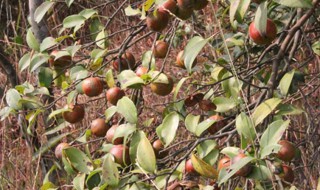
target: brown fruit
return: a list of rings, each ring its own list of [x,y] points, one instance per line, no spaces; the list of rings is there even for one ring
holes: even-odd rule
[[[231,164],[231,161],[229,157],[225,156],[226,157],[221,158],[218,163],[218,171],[219,171],[224,168],[228,168]]]
[[[170,16],[168,12],[167,12],[162,9],[158,9],[152,14],[147,16],[146,23],[147,23],[147,27],[151,30],[156,32],[160,32],[166,28],[169,22],[169,20]]]
[[[177,13],[176,16],[182,20],[186,20],[190,18],[191,17],[193,13],[193,9],[189,8],[184,8],[178,7]]]
[[[158,40],[156,43],[154,48],[153,49],[153,54],[155,58],[165,58],[167,54],[169,46],[167,43],[161,40]]]
[[[133,69],[135,66],[135,62],[136,62],[134,57],[132,53],[127,52],[123,54],[122,55],[120,59],[117,58],[113,63],[113,66],[115,70],[120,72],[124,70]],[[120,65],[119,63],[120,61]],[[121,70],[120,68],[121,66]]]
[[[155,141],[154,141],[152,145],[156,156],[156,158],[161,159],[167,156],[169,152],[166,150],[167,151],[162,151],[164,148],[164,146],[161,140],[159,139]]]
[[[164,9],[162,10],[168,11],[174,14],[176,14],[178,8],[177,3],[173,0],[168,0],[164,2],[159,8],[160,10]]]
[[[190,174],[191,173],[196,173],[196,171],[193,166],[192,163],[191,159],[190,159],[186,161],[185,166],[185,172]]]
[[[115,160],[115,162],[122,166],[123,167],[131,164],[129,153],[129,148],[127,146],[121,145],[115,145],[110,149],[109,153],[110,153],[114,156]]]
[[[61,57],[59,57],[56,61],[55,58],[59,51],[57,50],[53,50],[50,55],[50,57],[48,61],[49,61],[49,63],[52,67],[63,68],[70,66],[72,63],[72,59],[70,55],[66,55]]]
[[[173,89],[174,85],[173,80],[172,78],[168,76],[167,79],[168,77],[168,84],[162,83],[154,82],[150,84],[151,90],[153,92],[158,95],[162,96],[166,96],[166,95],[170,94]]]
[[[266,32],[265,34],[261,34],[255,26],[254,21],[250,24],[249,29],[249,35],[250,37],[256,44],[261,45],[269,44],[276,38],[277,34],[277,29],[275,24],[271,19],[267,19],[267,25]]]
[[[251,173],[252,169],[252,167],[250,163],[248,163],[248,164],[244,166],[235,173],[235,176],[240,176],[244,177],[249,175]],[[243,153],[239,153],[238,155],[234,157],[231,161],[231,165],[236,164],[238,162],[242,159],[246,157],[248,157]]]
[[[177,3],[178,7],[186,9],[192,9],[194,4],[195,4],[194,0],[177,0]]]
[[[106,96],[108,101],[113,105],[117,105],[118,100],[119,100],[123,97],[125,96],[125,92],[118,87],[114,87],[112,88],[111,88],[107,91]]]
[[[196,0],[196,1],[193,5],[194,10],[199,10],[203,9],[208,5],[209,1],[207,0]]]
[[[187,97],[185,100],[185,105],[186,107],[190,107],[194,106],[202,100],[204,96],[204,94],[200,93],[198,93]]]
[[[176,62],[177,66],[185,69],[186,68],[185,65],[183,57],[183,52],[185,51],[180,51],[177,56],[176,58]],[[192,65],[192,68],[196,66],[197,62],[197,59],[195,59]]]
[[[75,123],[79,122],[83,119],[85,114],[85,110],[83,106],[81,105],[73,105],[72,104],[65,106],[72,110],[73,111],[67,111],[62,113],[63,118],[68,122],[71,123]]]
[[[93,120],[91,124],[91,130],[92,134],[98,137],[104,137],[106,134],[109,128],[105,121],[105,119],[99,118],[94,120]]]
[[[278,158],[284,161],[289,162],[295,157],[295,149],[294,145],[290,142],[286,140],[281,140],[277,143],[282,146],[281,147],[278,153],[277,154],[277,158]]]
[[[209,118],[209,119],[217,121],[215,123],[208,128],[208,132],[211,134],[214,134],[224,127],[226,124],[225,120],[224,122],[223,120],[225,119],[221,116],[217,115],[214,115]]]
[[[114,145],[123,144],[123,143],[124,138],[123,137],[119,137],[115,139],[113,140],[115,141],[112,141],[114,137],[115,132],[118,127],[118,125],[114,125],[107,131],[106,136],[107,141],[114,144]]]
[[[84,93],[85,94],[90,97],[97,96],[102,93],[103,89],[103,84],[99,77],[91,77],[86,79],[82,82],[82,89]]]
[[[282,166],[283,172],[284,173],[280,175],[280,178],[284,180],[287,183],[293,183],[294,179],[294,173],[291,167],[284,164]]]
[[[57,145],[55,149],[55,154],[56,158],[61,159],[62,157],[62,150],[71,146],[67,143],[61,143]]]
[[[216,106],[212,101],[208,100],[201,100],[199,103],[199,108],[204,111],[212,111],[216,109]]]
[[[142,67],[138,67],[136,71],[136,75],[140,77],[148,72],[148,68],[141,66]]]

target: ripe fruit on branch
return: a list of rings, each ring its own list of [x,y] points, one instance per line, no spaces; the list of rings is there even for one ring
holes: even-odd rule
[[[196,2],[194,2],[193,8],[196,10],[200,10],[204,8],[208,5],[209,1],[207,0],[196,0]]]
[[[55,154],[56,158],[61,159],[62,157],[62,150],[71,146],[67,143],[61,143],[57,145],[55,149]]]
[[[265,34],[260,34],[260,33],[256,27],[254,21],[250,24],[249,29],[249,35],[250,37],[256,44],[261,45],[269,44],[276,38],[277,34],[277,29],[275,24],[271,19],[267,19],[266,32]]]
[[[136,63],[135,59],[132,53],[127,52],[123,54],[122,55],[120,59],[117,58],[113,63],[113,66],[116,71],[120,71],[120,72],[124,70],[133,69],[135,67],[135,63]],[[121,70],[120,68],[121,66]]]
[[[193,13],[193,9],[191,8],[183,8],[178,6],[178,10],[177,11],[176,16],[182,20],[186,20],[191,17]]]
[[[139,67],[138,67],[136,71],[136,75],[140,77],[148,72],[148,68],[141,66]]]
[[[168,12],[167,12],[162,9],[158,9],[150,15],[148,15],[146,20],[147,26],[150,30],[157,32],[160,32],[166,28],[169,22],[169,20],[170,16]]]
[[[231,166],[231,161],[229,157],[225,156],[226,157],[221,158],[218,163],[218,171],[219,171],[224,168],[227,168],[225,169],[229,168],[230,164]]]
[[[129,148],[127,146],[121,145],[115,145],[110,149],[109,153],[110,153],[114,156],[115,160],[115,162],[122,166],[123,167],[131,164],[129,153]]]
[[[196,171],[193,166],[192,163],[191,159],[190,159],[186,161],[185,166],[185,172],[191,174],[192,173],[196,173]]]
[[[287,183],[293,183],[294,179],[294,173],[291,167],[284,164],[282,165],[283,173],[279,175],[281,179]]]
[[[177,3],[173,0],[168,0],[164,2],[159,8],[159,10],[169,11],[170,12],[174,14],[176,14],[178,8]]]
[[[80,121],[84,118],[85,112],[84,107],[81,105],[77,105],[69,104],[71,105],[66,105],[66,109],[67,108],[71,109],[71,111],[66,111],[62,113],[63,118],[68,122],[71,123],[76,123]]]
[[[180,51],[177,56],[176,58],[176,62],[177,66],[185,69],[186,68],[185,65],[183,57],[183,52],[185,51]],[[195,59],[192,65],[192,69],[197,63],[197,59]]]
[[[94,120],[93,120],[91,124],[91,130],[92,134],[98,137],[104,137],[106,134],[109,128],[105,121],[105,119],[99,118]]]
[[[281,147],[278,153],[277,154],[277,158],[278,158],[284,161],[289,162],[295,157],[295,149],[294,145],[290,142],[286,140],[281,140],[277,143],[282,146]]]
[[[204,96],[204,94],[200,93],[198,93],[187,97],[185,100],[185,105],[186,107],[190,107],[194,106],[201,101],[202,101],[202,100]]]
[[[226,121],[222,121],[225,119],[221,116],[217,115],[214,115],[209,118],[209,119],[217,121],[215,123],[208,128],[208,132],[211,134],[214,134],[224,127],[226,125]]]
[[[177,3],[180,8],[187,9],[192,9],[194,4],[195,4],[194,0],[177,0]]]
[[[115,133],[115,132],[118,127],[118,125],[114,125],[107,131],[106,136],[107,141],[114,144],[115,145],[122,144],[124,139],[123,137],[117,137],[117,138],[113,140]]]
[[[252,167],[250,163],[248,163],[248,164],[244,166],[235,173],[235,176],[240,176],[244,177],[249,175],[251,173],[252,169]],[[242,159],[246,157],[248,157],[243,153],[239,153],[238,155],[234,157],[231,161],[231,165],[236,164],[238,162]]]
[[[212,111],[216,109],[216,105],[210,100],[204,100],[204,99],[200,101],[199,104],[199,108],[204,111]]]
[[[82,83],[82,89],[84,93],[85,94],[90,97],[97,96],[102,93],[103,89],[103,84],[100,78],[96,77],[92,77],[85,79]]]
[[[158,40],[156,43],[154,48],[153,49],[153,54],[155,58],[165,58],[167,54],[169,46],[167,43],[161,40]]]
[[[152,145],[156,156],[156,158],[161,159],[167,156],[169,152],[166,150],[167,151],[162,151],[164,148],[164,146],[161,140],[159,139],[155,141],[154,141]]]
[[[62,56],[55,60],[55,58],[59,52],[58,50],[53,50],[50,55],[49,62],[50,66],[58,68],[64,68],[71,65],[72,63],[72,59],[70,55],[66,55]]]
[[[118,87],[114,87],[112,88],[111,88],[107,91],[106,96],[108,101],[113,105],[117,105],[118,100],[119,100],[123,97],[125,96],[125,92]]]
[[[174,83],[173,84],[173,79],[171,77],[167,76],[168,79],[168,83],[152,82],[150,85],[152,93],[153,92],[158,95],[162,96],[166,96],[166,95],[170,94],[173,89]]]

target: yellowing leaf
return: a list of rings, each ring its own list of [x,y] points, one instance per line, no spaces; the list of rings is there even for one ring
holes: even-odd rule
[[[192,154],[191,157],[192,164],[196,171],[202,176],[213,179],[217,179],[218,175],[218,173],[213,167],[202,160],[198,157],[196,155]]]

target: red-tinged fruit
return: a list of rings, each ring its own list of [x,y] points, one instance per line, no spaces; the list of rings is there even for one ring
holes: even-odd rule
[[[289,184],[293,183],[294,179],[294,173],[291,167],[284,164],[282,166],[283,172],[284,173],[280,175],[280,178],[287,183],[291,183]]]
[[[254,20],[250,25],[249,28],[249,35],[252,40],[253,41],[257,44],[260,45],[264,45],[269,44],[276,38],[277,34],[277,29],[275,24],[271,19],[267,19],[266,33],[265,34],[261,34],[255,26]]]
[[[147,16],[146,23],[147,23],[147,27],[151,30],[156,32],[160,32],[166,28],[169,22],[170,14],[167,12],[161,9],[157,9],[155,12]]]
[[[117,163],[123,167],[131,164],[129,153],[129,148],[127,146],[121,145],[115,145],[110,149],[109,153],[113,155],[116,163]]]
[[[207,0],[196,0],[196,1],[193,5],[194,10],[199,10],[203,9],[208,5],[209,1]]]
[[[189,174],[194,173],[196,173],[196,171],[194,167],[193,166],[191,159],[190,159],[186,161],[185,166],[185,172]]]
[[[231,161],[229,157],[225,156],[226,157],[221,158],[218,163],[218,171],[222,170],[223,168],[227,168],[226,169],[230,167],[231,163]]]
[[[120,100],[123,96],[124,98],[125,94],[124,90],[122,90],[118,87],[114,87],[112,88],[111,88],[107,91],[106,96],[108,101],[113,105],[117,105],[118,100]]]
[[[122,137],[117,137],[117,138],[113,140],[115,133],[115,132],[118,127],[118,125],[114,125],[107,131],[106,136],[106,138],[108,142],[113,144],[116,145],[123,144],[123,142],[124,138]]]
[[[136,75],[140,77],[143,75],[148,73],[148,68],[146,67],[141,66],[139,67],[138,67],[136,71]]]
[[[63,118],[68,122],[73,124],[74,123],[80,122],[84,117],[85,113],[85,110],[83,106],[81,105],[76,104],[78,105],[69,104],[71,105],[66,105],[66,109],[67,108],[71,109],[71,111],[66,111],[62,113]]]
[[[278,158],[286,162],[290,162],[295,156],[296,149],[295,149],[294,145],[290,142],[286,140],[281,140],[277,143],[282,146],[281,147],[278,153],[277,154],[277,158]]]
[[[55,154],[56,158],[61,159],[62,157],[62,153],[63,149],[70,147],[71,146],[67,143],[61,143],[57,145],[55,149]]]
[[[153,148],[156,156],[156,158],[161,159],[167,156],[169,152],[166,150],[167,151],[163,151],[164,147],[164,146],[161,140],[159,139],[155,141],[154,141],[152,145]]]
[[[208,119],[215,120],[215,123],[208,128],[208,132],[211,134],[214,134],[224,127],[226,125],[226,121],[223,120],[225,119],[221,116],[217,115],[214,115],[212,116]]]
[[[106,134],[109,128],[105,121],[105,119],[99,118],[94,120],[93,120],[91,124],[91,130],[92,134],[98,137],[104,137]]]
[[[55,60],[55,58],[59,52],[58,50],[53,50],[50,55],[50,57],[48,61],[49,61],[50,66],[58,68],[64,68],[70,66],[72,63],[72,59],[70,55],[66,55],[58,58],[58,59]]]
[[[160,96],[165,96],[169,94],[170,94],[173,89],[174,85],[173,79],[172,78],[168,76],[167,79],[168,77],[168,83],[166,84],[167,83],[154,82],[150,84],[151,90],[154,93]]]
[[[165,58],[167,54],[169,46],[167,43],[161,40],[158,40],[156,43],[154,48],[153,49],[153,54],[155,58]]]
[[[114,61],[113,62],[113,66],[116,71],[120,71],[120,72],[124,70],[133,69],[134,69],[136,63],[135,58],[132,53],[128,52],[127,52],[123,54],[122,55],[119,60],[119,58],[118,58]]]
[[[90,97],[92,97],[97,96],[101,94],[103,90],[103,83],[100,78],[96,77],[92,77],[85,79],[82,83],[82,89],[84,93],[85,94]]]
[[[235,173],[235,176],[240,176],[244,177],[248,176],[251,172],[252,171],[252,167],[250,163],[248,163],[248,164],[244,166]],[[243,153],[239,153],[238,155],[234,157],[231,161],[231,165],[235,164],[241,160],[242,159],[248,157]]]
[[[159,8],[159,10],[163,10],[168,11],[174,14],[176,14],[178,9],[177,3],[173,0],[168,0],[164,2]]]

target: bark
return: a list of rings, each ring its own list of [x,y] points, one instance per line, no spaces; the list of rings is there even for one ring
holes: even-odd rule
[[[8,81],[11,85],[13,87],[17,85],[18,83],[18,79],[16,71],[13,64],[7,59],[2,49],[0,47],[0,66],[3,70],[7,76]]]

